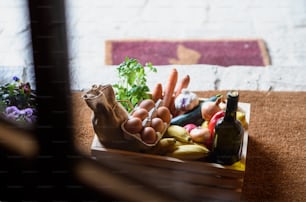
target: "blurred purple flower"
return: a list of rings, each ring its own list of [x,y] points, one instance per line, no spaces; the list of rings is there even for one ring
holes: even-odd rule
[[[33,122],[31,118],[29,117],[24,117],[25,121],[29,123],[32,123]]]
[[[29,94],[31,93],[31,88],[29,83],[22,83],[19,87],[19,89],[22,89],[24,93]]]
[[[20,112],[18,108],[15,106],[9,106],[11,107],[7,107],[5,110],[5,116],[10,119],[16,120],[20,115],[19,112]]]
[[[34,115],[28,117],[26,117],[28,116],[24,117],[27,122],[31,123],[35,123],[36,122],[36,118],[38,118]]]
[[[6,114],[12,114],[10,113],[19,114],[20,110],[15,106],[10,106],[5,109]]]
[[[34,110],[36,109],[28,108],[20,110],[15,106],[8,106],[5,111],[5,115],[8,119],[17,120],[23,120],[29,123],[37,122],[36,121],[36,116],[34,114]]]
[[[32,116],[33,114],[33,109],[31,108],[27,108],[22,110],[24,115],[28,117]]]
[[[36,112],[34,98],[36,97],[35,95],[35,91],[32,93],[31,87],[29,82],[25,83],[22,82],[19,77],[15,76],[14,75],[13,80],[17,83],[13,83],[2,86],[2,84],[0,87],[1,95],[1,104],[3,103],[5,107],[4,106],[4,111],[1,107],[0,115],[2,115],[9,119],[15,120],[15,121],[23,123],[31,123],[36,122]]]
[[[14,81],[19,82],[20,81],[19,77],[15,76],[13,78]]]
[[[16,120],[19,116],[20,115],[16,114],[10,113],[12,114],[6,114],[5,117],[7,117],[7,118],[12,120]]]

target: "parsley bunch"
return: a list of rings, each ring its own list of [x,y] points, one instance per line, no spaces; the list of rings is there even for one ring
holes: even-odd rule
[[[141,100],[149,98],[148,92],[151,91],[147,85],[147,76],[146,69],[152,72],[157,72],[157,69],[150,63],[148,63],[144,66],[138,62],[139,61],[133,58],[126,57],[124,61],[119,65],[117,69],[119,78],[119,82],[113,85],[116,92],[116,100],[128,101],[134,106]],[[133,109],[127,104],[129,103],[122,102],[122,104],[129,112]]]

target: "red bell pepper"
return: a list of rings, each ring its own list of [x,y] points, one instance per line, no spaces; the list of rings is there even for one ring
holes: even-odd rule
[[[223,110],[220,111],[214,114],[210,121],[208,125],[208,128],[211,134],[211,139],[213,139],[214,131],[215,126],[217,122],[220,118],[224,117],[225,113]]]

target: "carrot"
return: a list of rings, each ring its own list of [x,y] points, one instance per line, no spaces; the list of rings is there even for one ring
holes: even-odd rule
[[[155,86],[155,87],[152,92],[152,100],[155,102],[160,99],[162,99],[162,95],[163,91],[162,92],[163,88],[162,90],[162,85],[161,83],[157,83]]]
[[[177,87],[174,93],[174,95],[171,101],[170,106],[170,110],[172,114],[174,117],[178,115],[179,113],[180,112],[176,110],[175,105],[175,100],[178,95],[182,92],[182,89],[187,88],[190,82],[190,77],[191,76],[187,75],[186,76],[182,78],[180,82],[179,82]]]
[[[191,76],[187,75],[186,76],[182,78],[182,79],[178,84],[177,88],[174,95],[175,99],[182,91],[182,89],[187,88],[190,82],[190,77]]]
[[[178,73],[176,69],[177,68],[173,68],[168,78],[167,83],[164,90],[163,105],[169,108],[170,106],[171,100],[173,96],[174,91],[177,81],[178,77]]]
[[[176,115],[176,113],[177,109],[176,111],[174,100],[175,102],[175,98],[176,97],[172,96],[169,108],[170,111],[174,118]]]

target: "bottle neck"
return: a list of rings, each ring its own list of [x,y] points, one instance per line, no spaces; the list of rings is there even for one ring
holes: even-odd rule
[[[227,110],[225,113],[224,120],[227,121],[235,121],[236,119],[236,111],[228,112]]]
[[[229,93],[227,97],[227,103],[226,110],[224,118],[225,121],[235,121],[236,119],[236,113],[238,105],[238,99],[239,97],[237,92],[235,91],[234,93],[232,92]]]

